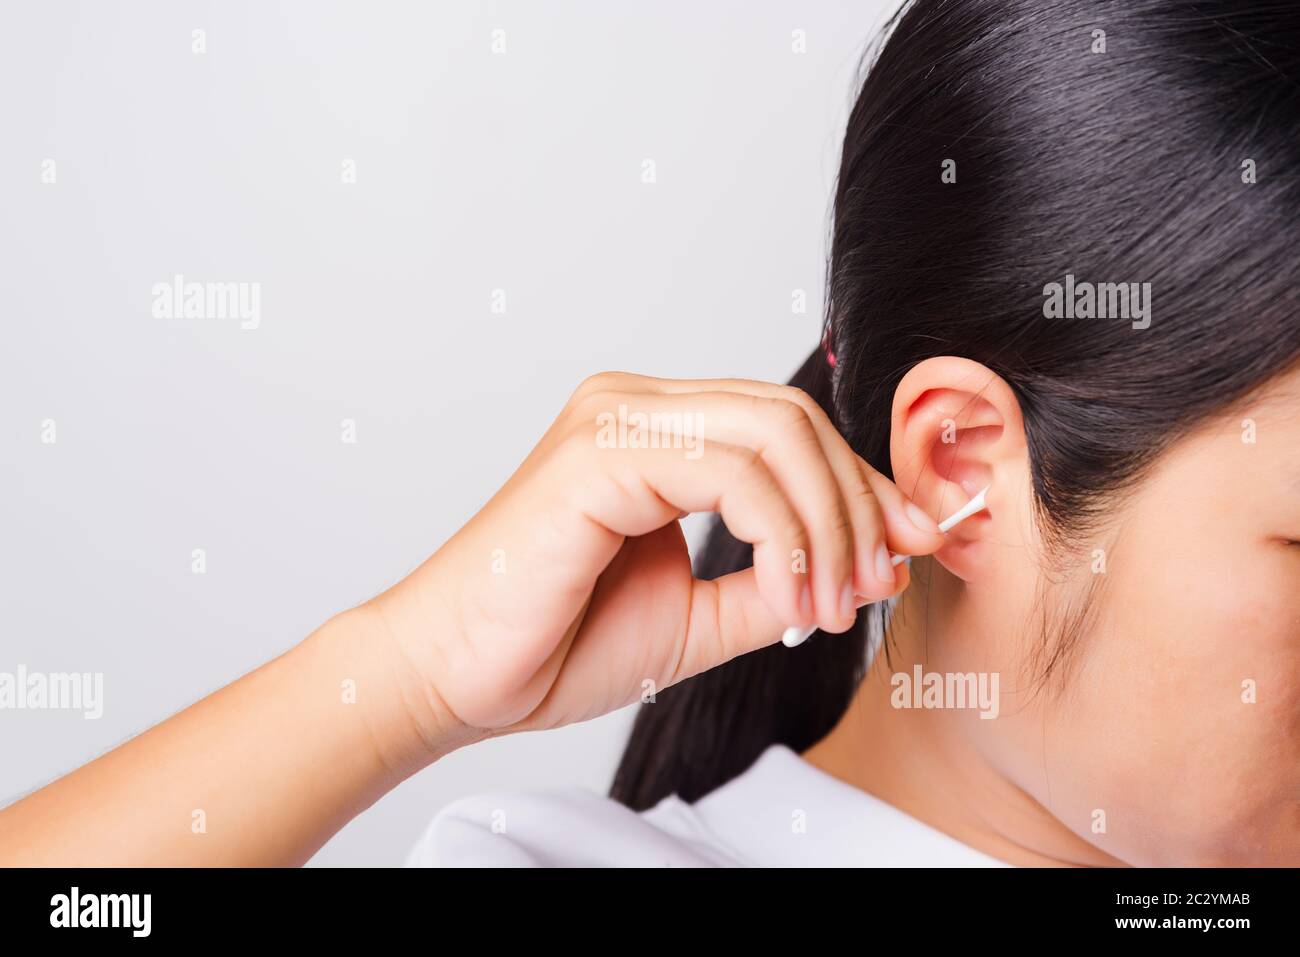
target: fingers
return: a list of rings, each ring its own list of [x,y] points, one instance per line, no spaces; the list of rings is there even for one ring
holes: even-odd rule
[[[667,421],[685,421],[688,416],[700,415],[707,436],[700,459],[707,459],[719,445],[751,450],[763,462],[799,518],[808,544],[785,554],[791,572],[801,575],[806,593],[799,597],[804,619],[828,631],[844,631],[855,618],[855,528],[844,486],[828,461],[817,432],[805,413],[797,405],[770,398],[730,392],[647,395],[615,392],[612,399],[631,408],[645,409]],[[852,493],[860,498],[867,486],[859,475]],[[881,584],[876,590],[888,595],[888,586]]]
[[[935,518],[910,499],[892,482],[862,462],[864,477],[881,507],[880,512],[885,523],[887,537],[895,553],[910,556],[917,556],[930,554],[942,547],[945,541]]]
[[[763,597],[755,569],[745,569],[711,581],[695,581],[685,640],[677,671],[668,683],[675,683],[719,665],[738,656],[771,644],[773,634],[779,634],[785,625],[784,620],[773,613]]]
[[[685,459],[681,451],[670,448],[614,448],[591,451],[588,440],[580,446],[574,441],[575,454],[584,455],[587,478],[576,505],[590,520],[622,536],[645,535],[685,512],[717,512],[735,537],[754,546],[753,569],[761,596],[777,620],[813,625],[814,613],[805,575],[792,568],[790,555],[812,553],[809,535],[796,508],[759,453],[755,449],[717,442],[709,445],[708,453],[695,460]]]
[[[811,616],[789,619],[787,624],[813,624],[831,633],[851,628],[860,605],[897,594],[907,583],[906,568],[892,566],[891,553],[914,555],[930,554],[945,542],[933,520],[852,450],[819,406],[803,390],[747,380],[677,381],[607,372],[584,384],[575,398],[586,407],[622,407],[647,418],[657,414],[667,421],[687,421],[695,415],[706,424],[706,447],[721,442],[757,451],[796,511],[812,546],[810,552],[788,555],[795,572],[806,573],[809,595],[800,599],[801,610],[811,603]]]
[[[635,391],[652,391],[672,394],[719,391],[765,397],[794,404],[803,409],[818,434],[822,447],[843,488],[855,530],[855,583],[858,596],[873,601],[898,592],[906,582],[897,569],[892,589],[880,549],[879,534],[883,517],[885,543],[895,554],[928,555],[942,546],[944,540],[933,518],[907,498],[893,483],[871,467],[852,450],[819,404],[801,389],[757,380],[735,379],[678,380],[654,378],[625,373],[611,373],[605,383],[608,388]],[[880,582],[887,588],[882,595]]]

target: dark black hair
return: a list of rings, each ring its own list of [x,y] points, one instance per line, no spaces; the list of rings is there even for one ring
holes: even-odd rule
[[[888,477],[890,404],[902,375],[926,357],[955,354],[982,363],[1009,383],[1022,406],[1037,508],[1045,530],[1065,540],[1086,530],[1101,501],[1135,482],[1172,440],[1293,366],[1300,355],[1300,137],[1300,3],[1237,0],[915,0],[896,16],[872,58],[848,123],[832,212],[826,326],[837,360],[835,383],[819,347],[791,380],[823,405],[856,452]],[[851,699],[864,668],[867,615],[849,635],[753,652],[662,692],[639,712],[611,796],[640,810],[673,793],[692,801],[738,774],[773,742],[804,751],[832,729]],[[1044,314],[1045,287],[1070,275],[1094,282],[1150,282],[1152,311],[1149,329],[1116,319],[1052,319]],[[699,577],[712,578],[750,565],[750,549],[716,523],[696,564]]]

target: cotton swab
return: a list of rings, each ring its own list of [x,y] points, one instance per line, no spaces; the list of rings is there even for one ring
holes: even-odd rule
[[[941,533],[945,533],[964,520],[986,508],[986,494],[992,486],[987,486],[973,496],[967,504],[937,525]],[[804,628],[793,626],[783,632],[782,643],[787,647],[796,647],[808,639],[818,628],[814,627]],[[892,554],[890,563],[896,567],[911,556]]]

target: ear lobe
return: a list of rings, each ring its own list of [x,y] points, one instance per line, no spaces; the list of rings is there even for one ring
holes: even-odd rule
[[[1012,530],[1000,527],[1010,521],[1012,489],[1025,487],[1027,451],[1018,401],[1007,383],[984,366],[959,357],[936,357],[920,363],[906,374],[895,392],[891,432],[891,457],[896,484],[937,521],[956,511],[983,488],[990,487],[987,509],[948,532],[948,544],[935,555],[950,572],[967,581],[989,574],[997,557],[989,548],[995,542],[1013,540]]]

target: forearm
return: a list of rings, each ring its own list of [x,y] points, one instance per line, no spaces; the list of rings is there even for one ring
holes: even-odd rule
[[[0,865],[293,865],[303,863],[338,829],[409,775],[466,740],[409,681],[383,633],[364,612],[351,612],[334,619],[285,654],[102,757],[0,812]]]

